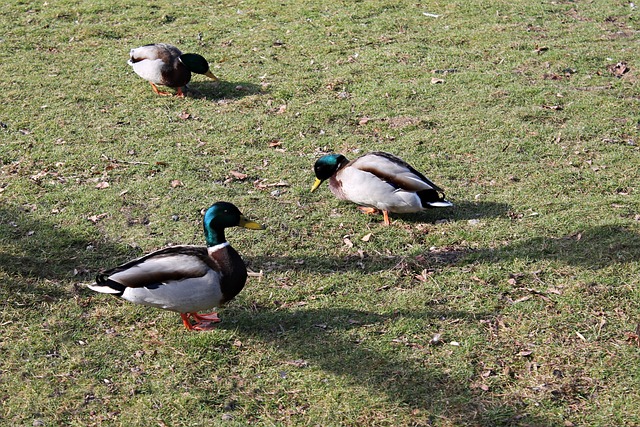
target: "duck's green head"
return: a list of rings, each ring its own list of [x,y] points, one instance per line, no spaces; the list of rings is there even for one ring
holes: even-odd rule
[[[338,154],[330,154],[321,157],[315,162],[314,169],[316,179],[312,187],[311,192],[315,191],[320,186],[322,182],[328,179],[336,173],[342,166],[348,162],[345,156]]]
[[[218,79],[210,70],[209,65],[205,58],[197,54],[188,53],[180,56],[179,58],[180,62],[182,62],[184,66],[192,72],[205,75],[210,78],[217,81]]]
[[[248,220],[235,205],[227,202],[217,202],[207,209],[205,213],[203,223],[204,223],[205,239],[208,246],[214,246],[225,242],[224,229],[229,227],[233,227],[237,226],[254,230],[263,230],[265,227],[255,222]]]

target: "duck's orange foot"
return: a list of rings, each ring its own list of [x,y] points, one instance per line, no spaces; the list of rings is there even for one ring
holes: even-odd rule
[[[217,313],[210,313],[201,315],[196,313],[180,313],[184,325],[188,330],[203,331],[207,331],[215,329],[215,324],[221,321],[217,315]],[[191,318],[195,319],[195,323],[191,323]]]
[[[217,323],[221,322],[221,320],[218,316],[216,312],[212,312],[212,313],[201,314],[195,313],[189,313],[196,321],[197,322],[202,322]]]
[[[159,90],[155,84],[150,82],[151,85],[154,92],[159,95],[164,96],[171,96],[172,94],[168,92],[164,92]]]
[[[388,211],[386,210],[381,211],[383,212],[384,224],[387,226],[391,225],[390,218],[389,220]]]
[[[378,214],[379,212],[379,210],[375,208],[372,207],[358,206],[358,208],[362,213],[367,214]]]
[[[215,323],[211,322],[197,322],[199,323],[195,323],[192,327],[192,330],[199,331],[210,331],[216,329],[216,327]]]
[[[358,206],[358,208],[362,213],[369,214],[377,214],[381,211],[377,209],[372,207]],[[384,224],[388,226],[389,225],[391,224],[388,214],[388,210],[382,210],[383,215],[384,219]]]

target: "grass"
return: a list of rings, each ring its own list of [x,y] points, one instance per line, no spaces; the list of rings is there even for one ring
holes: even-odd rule
[[[0,114],[0,326],[0,425],[355,425],[520,426],[639,425],[638,341],[629,340],[640,321],[640,203],[638,197],[638,9],[625,1],[562,2],[390,2],[379,0],[347,2],[202,2],[164,3],[54,0],[40,3],[24,1],[0,5],[0,85],[5,101]],[[201,244],[201,210],[217,200],[230,200],[250,217],[267,225],[267,231],[229,230],[228,237],[254,271],[262,271],[221,314],[223,321],[213,333],[186,333],[177,315],[131,304],[84,289],[97,272],[171,243]],[[350,158],[374,149],[397,153],[446,189],[456,208],[394,217],[391,228],[332,197],[325,186],[311,195],[312,163],[322,152],[340,151]],[[126,64],[129,48],[161,40],[207,57],[222,81],[218,86],[197,75],[190,85],[196,95],[185,99],[158,97]],[[609,68],[624,61],[631,70],[618,79]],[[235,180],[232,170],[248,175]]]

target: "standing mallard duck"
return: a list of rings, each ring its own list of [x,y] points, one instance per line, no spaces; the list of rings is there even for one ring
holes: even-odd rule
[[[372,152],[357,158],[351,162],[344,156],[340,154],[332,154],[323,156],[316,161],[314,168],[316,179],[311,191],[315,191],[323,181],[328,179],[331,192],[340,199],[351,201],[359,205],[359,209],[366,213],[376,213],[382,210],[385,225],[390,225],[388,212],[401,213],[408,213],[421,211],[428,208],[445,207],[454,205],[445,199],[443,190],[403,160],[391,154],[384,152]]]
[[[128,63],[140,77],[150,82],[155,93],[161,95],[171,95],[170,93],[159,91],[156,85],[160,85],[177,88],[177,96],[184,97],[183,89],[191,79],[191,72],[205,75],[214,80],[218,80],[216,76],[210,71],[208,62],[201,55],[189,53],[184,54],[176,47],[168,44],[161,43],[146,45],[135,49],[131,49]]]
[[[212,323],[220,321],[216,313],[200,314],[196,312],[217,307],[234,298],[244,287],[247,276],[247,270],[241,257],[225,239],[224,228],[237,226],[260,231],[265,228],[256,222],[248,221],[233,203],[217,202],[208,209],[204,216],[204,234],[207,247],[186,245],[169,247],[154,252],[97,275],[95,285],[88,285],[92,290],[103,293],[113,294],[131,302],[178,312],[188,330],[205,330],[212,329]],[[191,323],[190,318],[194,318],[195,324]]]

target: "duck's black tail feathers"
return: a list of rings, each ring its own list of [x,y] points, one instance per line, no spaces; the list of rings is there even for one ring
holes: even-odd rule
[[[96,284],[87,285],[89,288],[97,292],[111,294],[117,296],[122,296],[126,288],[125,286],[115,281],[109,279],[109,275],[102,273],[96,276]]]
[[[424,190],[417,193],[421,201],[422,206],[425,208],[437,208],[452,207],[454,204],[445,199],[445,194],[433,189],[429,190]]]

